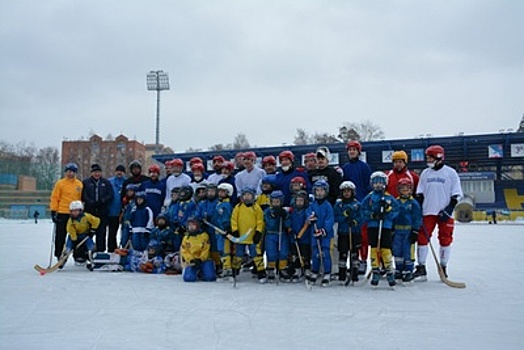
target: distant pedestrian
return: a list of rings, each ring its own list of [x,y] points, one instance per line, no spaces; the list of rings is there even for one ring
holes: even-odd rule
[[[39,223],[38,222],[38,218],[40,214],[36,209],[33,214],[34,220],[35,220],[35,224]]]

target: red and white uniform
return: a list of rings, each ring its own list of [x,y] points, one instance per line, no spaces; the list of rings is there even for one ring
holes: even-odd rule
[[[425,197],[422,204],[423,224],[419,232],[417,254],[419,264],[425,265],[428,253],[428,239],[426,233],[431,237],[433,231],[438,225],[438,238],[440,246],[439,256],[441,265],[446,267],[449,260],[451,252],[451,244],[453,240],[454,218],[441,217],[439,214],[450,204],[451,197],[456,196],[458,202],[463,195],[459,177],[456,171],[447,165],[444,165],[437,170],[430,168],[426,168],[421,174],[419,182],[416,191],[417,194],[421,194]]]

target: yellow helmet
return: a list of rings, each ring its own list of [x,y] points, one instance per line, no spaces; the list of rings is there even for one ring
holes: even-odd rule
[[[406,152],[401,150],[402,151],[394,151],[392,155],[392,161],[401,160],[403,160],[407,165],[408,161],[408,156]]]

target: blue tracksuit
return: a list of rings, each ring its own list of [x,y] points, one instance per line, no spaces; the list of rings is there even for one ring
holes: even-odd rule
[[[108,217],[116,217],[120,215],[122,208],[121,193],[123,184],[126,179],[124,176],[120,177],[113,176],[107,180],[112,184],[114,196],[109,206],[109,210]]]
[[[411,243],[410,238],[410,234],[411,230],[418,230],[422,224],[422,213],[419,203],[412,197],[406,198],[398,198],[399,206],[399,213],[395,221],[394,228],[394,233],[392,251],[395,258],[395,266],[397,271],[413,271],[414,259],[414,244]]]
[[[131,200],[125,207],[123,211],[122,222],[121,234],[121,238],[120,247],[125,248],[129,240],[131,235],[130,232],[130,221],[131,213],[136,206],[135,200]]]
[[[279,271],[287,266],[287,259],[289,252],[289,234],[288,234],[291,224],[289,212],[283,208],[279,216],[274,209],[270,207],[264,211],[265,229],[265,245],[267,264],[268,268],[275,268],[277,260],[279,261],[278,267]]]
[[[139,251],[143,251],[147,249],[149,242],[149,236],[150,232],[153,227],[153,214],[151,209],[144,203],[140,206],[135,206],[132,210],[130,216],[129,222],[132,233],[131,241],[134,249]]]
[[[360,201],[372,190],[370,184],[370,177],[372,172],[370,166],[365,162],[361,160],[351,160],[342,167],[344,175],[343,176],[343,181],[351,181],[355,184],[356,188],[356,192],[355,197]]]
[[[315,237],[312,233],[311,238],[312,262],[312,267],[311,269],[312,273],[319,273],[321,260],[320,253],[322,255],[324,274],[330,274],[332,267],[331,254],[330,250],[331,246],[331,242],[334,236],[334,213],[333,208],[328,200],[317,201],[319,200],[314,200],[308,208],[308,218],[313,212],[317,218],[317,221],[313,228],[313,233],[316,228],[326,230],[326,237]],[[321,252],[319,250],[319,244],[320,242]]]
[[[311,186],[306,172],[298,170],[294,167],[286,172],[280,169],[276,176],[276,187],[283,192],[284,196],[284,206],[289,206],[291,202],[292,193],[290,187],[291,180],[296,177],[301,177],[305,180],[306,184],[306,188],[304,190],[309,193],[311,189]]]
[[[353,198],[348,200],[344,199],[337,201],[334,207],[334,211],[335,219],[338,224],[338,229],[337,231],[338,235],[348,235],[351,228],[351,233],[354,235],[360,235],[360,231],[363,219],[361,209],[361,203],[355,198]],[[349,215],[346,214],[349,210]]]
[[[218,202],[216,206],[214,221],[213,223],[218,227],[225,231],[230,232],[231,230],[231,216],[233,208],[229,199],[225,199]],[[217,245],[217,249],[221,256],[224,256],[224,238],[221,234],[216,234]]]
[[[146,197],[148,205],[153,212],[154,219],[160,213],[166,196],[166,184],[159,180],[154,181],[150,179],[142,183],[140,187],[139,191],[143,191],[146,193]]]

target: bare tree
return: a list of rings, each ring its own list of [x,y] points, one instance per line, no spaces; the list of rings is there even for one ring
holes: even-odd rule
[[[240,149],[249,148],[251,147],[249,142],[247,139],[246,135],[242,133],[238,133],[235,137],[234,141],[233,142],[233,149]]]
[[[306,145],[312,143],[312,138],[304,129],[298,128],[297,128],[295,137],[293,143],[296,145]]]
[[[377,140],[385,137],[385,135],[381,128],[377,125],[368,120],[361,122],[355,122],[345,123],[339,130],[339,137],[343,142],[347,142],[348,140],[355,139],[362,141],[368,141]]]
[[[315,132],[315,133],[312,137],[312,143],[322,144],[331,143],[339,143],[340,141],[336,136],[326,133],[327,132],[321,133]]]
[[[54,184],[60,175],[60,161],[59,152],[56,147],[44,147],[46,148],[39,149],[33,162],[32,167],[32,172],[33,176],[37,178],[37,188],[43,190],[51,190]]]
[[[209,151],[215,151],[217,152],[227,150],[231,150],[232,148],[232,144],[216,144],[209,147]]]

